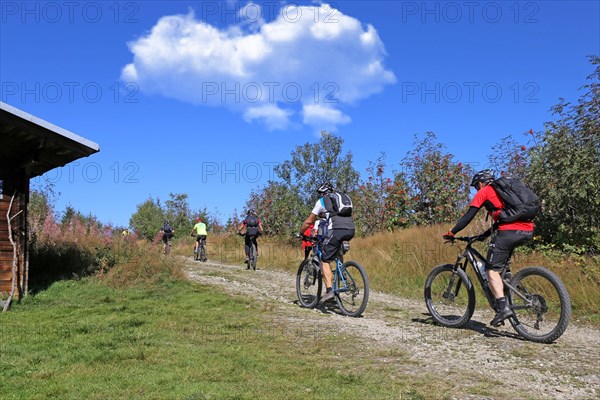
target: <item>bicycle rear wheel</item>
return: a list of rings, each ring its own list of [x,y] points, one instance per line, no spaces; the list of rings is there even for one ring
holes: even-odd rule
[[[348,261],[342,265],[341,274],[336,274],[335,280],[336,296],[337,303],[343,314],[353,317],[360,316],[367,307],[369,295],[369,287],[368,278],[364,269],[360,264],[354,261]]]
[[[450,264],[446,264],[435,267],[426,278],[424,294],[427,308],[434,320],[441,325],[449,327],[460,328],[467,324],[473,314],[475,307],[475,295],[474,288],[466,273],[461,269],[454,270],[454,266]]]
[[[202,244],[201,243],[199,251],[200,255],[200,261],[204,262],[207,261],[207,254],[206,245]]]
[[[551,343],[560,337],[566,329],[570,320],[571,310],[570,299],[566,288],[558,276],[543,267],[527,267],[515,273],[510,284],[525,298],[521,298],[516,292],[509,290],[508,300],[514,313],[510,320],[512,326],[519,334],[531,341],[543,343]]]
[[[311,258],[304,260],[300,265],[296,277],[296,291],[299,303],[303,308],[312,308],[316,307],[320,298],[322,289],[322,277],[320,271]]]
[[[256,245],[254,244],[252,244],[250,248],[250,252],[249,265],[253,270],[256,270],[257,258],[257,252]]]

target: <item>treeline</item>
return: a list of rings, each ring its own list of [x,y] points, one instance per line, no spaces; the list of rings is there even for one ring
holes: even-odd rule
[[[348,193],[354,202],[358,235],[368,235],[379,231],[399,229],[411,226],[455,222],[466,209],[470,200],[469,185],[474,169],[450,155],[432,132],[414,138],[412,149],[398,163],[400,170],[389,170],[384,153],[367,168],[366,178],[362,179],[352,164],[352,152],[343,152],[343,139],[330,133],[323,132],[319,142],[297,146],[290,158],[275,168],[278,179],[251,193],[245,207],[258,210],[267,233],[288,236],[296,232],[317,199],[316,188],[327,179],[339,190]],[[575,105],[562,101],[551,109],[552,120],[545,123],[545,129],[540,132],[527,131],[523,143],[511,136],[505,138],[492,148],[488,167],[495,171],[497,176],[505,174],[522,179],[541,197],[543,209],[536,221],[536,242],[540,245],[581,253],[600,251],[600,57],[589,57],[594,70],[583,87],[583,93]]]
[[[208,211],[206,207],[195,210],[191,210],[188,200],[188,194],[184,193],[169,193],[169,199],[162,204],[160,199],[150,197],[142,203],[137,205],[136,211],[131,217],[129,223],[136,233],[141,237],[152,241],[156,240],[160,229],[165,221],[169,221],[176,233],[176,237],[190,233],[197,218],[202,218],[211,233],[216,234],[224,233],[232,230],[233,225],[239,222],[239,218],[234,213],[224,225],[216,215]]]

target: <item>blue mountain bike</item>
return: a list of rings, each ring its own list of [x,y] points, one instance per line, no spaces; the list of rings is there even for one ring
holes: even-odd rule
[[[367,275],[363,267],[356,261],[343,262],[343,256],[349,249],[349,242],[343,242],[335,260],[336,267],[333,272],[333,290],[338,307],[344,315],[355,317],[359,316],[363,313],[367,306],[369,295],[369,287]],[[319,236],[315,237],[310,237],[302,235],[302,239],[313,243],[312,254],[300,264],[296,277],[296,290],[300,306],[307,308],[315,308],[319,303],[323,287],[322,280],[322,252],[323,238]]]

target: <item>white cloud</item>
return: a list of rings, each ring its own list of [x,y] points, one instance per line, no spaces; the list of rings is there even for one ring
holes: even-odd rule
[[[335,131],[335,128],[339,125],[346,124],[351,121],[350,117],[346,115],[338,109],[332,107],[319,104],[308,104],[303,107],[303,122],[308,125],[316,127],[329,131]]]
[[[128,44],[134,59],[122,69],[122,79],[136,82],[142,90],[200,105],[224,106],[241,113],[246,121],[262,121],[271,129],[284,129],[292,123],[291,119],[302,115],[302,123],[313,126],[317,129],[334,129],[338,125],[350,122],[350,117],[341,112],[340,107],[355,103],[383,90],[386,85],[396,83],[394,73],[384,67],[385,48],[373,25],[364,25],[357,19],[346,15],[326,4],[318,6],[284,6],[272,21],[267,22],[262,18],[260,5],[248,3],[239,11],[240,23],[221,29],[197,19],[194,13],[161,17],[149,33]]]
[[[286,129],[289,125],[289,117],[294,113],[291,111],[282,109],[273,104],[268,104],[260,106],[247,108],[244,112],[244,118],[247,122],[251,122],[255,120],[259,120],[263,121],[269,130],[281,130]]]

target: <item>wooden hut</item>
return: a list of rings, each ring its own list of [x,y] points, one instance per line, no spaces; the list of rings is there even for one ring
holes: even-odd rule
[[[52,169],[61,167],[77,159],[88,156],[99,151],[99,146],[95,143],[4,103],[0,101],[0,308],[6,309],[12,299],[20,298],[27,292],[28,282],[28,238],[27,207],[29,200],[29,183],[31,178],[41,175]]]

